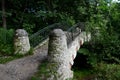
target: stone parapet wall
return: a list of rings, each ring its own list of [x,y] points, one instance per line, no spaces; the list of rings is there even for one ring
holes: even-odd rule
[[[48,65],[49,65],[48,69],[49,73],[49,78],[48,76],[47,80],[64,80],[73,78],[73,73],[71,69],[72,65],[74,64],[74,60],[81,45],[84,45],[82,44],[86,41],[89,41],[91,37],[91,35],[85,32],[81,32],[81,34],[80,34],[73,40],[69,46],[68,48],[67,41],[66,33],[68,32],[64,32],[60,29],[56,29],[52,31],[49,38],[48,56]]]
[[[68,53],[69,57],[70,65],[72,66],[74,63],[74,59],[76,58],[77,54],[77,52],[81,46],[82,46],[84,42],[90,41],[91,35],[90,33],[82,32],[71,42],[72,43],[68,46],[68,50],[69,54]]]

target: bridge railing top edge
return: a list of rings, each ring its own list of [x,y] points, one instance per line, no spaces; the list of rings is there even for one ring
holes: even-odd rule
[[[54,27],[61,24],[62,23],[55,23],[53,24],[48,26],[38,31],[30,36],[30,39],[34,37],[36,35],[40,33],[44,32],[44,31]]]
[[[83,31],[86,29],[84,29],[85,27],[84,22],[80,22],[74,25],[70,28],[67,30],[67,35],[66,33],[67,41],[67,45],[69,46],[74,39]]]
[[[44,28],[33,34],[29,37],[30,43],[31,46],[34,47],[39,43],[40,43],[48,37],[50,32],[52,32],[50,31],[57,28],[61,29],[65,27],[66,25],[67,27],[69,26],[65,23],[61,22],[59,23],[55,23]]]
[[[58,23],[55,23],[44,28],[33,34],[29,37],[31,46],[33,46],[33,47],[37,45],[39,43],[44,40],[48,37],[50,32],[52,31],[50,30],[57,29],[62,29],[63,31],[74,32],[75,32],[76,27],[79,27],[80,28],[81,24],[81,22],[78,23],[71,27],[69,27],[71,26],[66,23],[62,22]],[[76,35],[72,34],[72,38]],[[79,29],[79,30],[80,30],[80,29]]]

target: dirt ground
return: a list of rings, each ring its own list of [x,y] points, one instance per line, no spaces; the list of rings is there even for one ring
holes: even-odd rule
[[[0,64],[0,80],[30,80],[31,76],[34,75],[35,72],[37,72],[38,67],[41,63],[47,56],[48,51],[48,47],[47,45],[43,45],[43,46],[39,48],[34,51],[34,55],[29,56],[21,58],[21,59],[14,60],[8,63],[4,64]]]

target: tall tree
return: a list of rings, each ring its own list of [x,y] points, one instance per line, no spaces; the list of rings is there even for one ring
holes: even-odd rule
[[[5,0],[2,0],[2,15],[3,27],[4,28],[6,29],[7,28],[6,25],[6,19],[5,6]]]

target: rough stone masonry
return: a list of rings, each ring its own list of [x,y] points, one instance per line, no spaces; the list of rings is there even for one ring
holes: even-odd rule
[[[51,33],[49,37],[48,55],[48,58],[47,71],[45,75],[46,75],[44,79],[42,80],[69,80],[73,78],[73,70],[72,72],[71,68],[74,63],[74,60],[81,45],[84,45],[82,44],[86,41],[89,41],[91,37],[91,36],[88,32],[88,35],[86,32],[82,32],[74,39],[73,40],[69,46],[67,44],[67,33],[63,31],[60,29],[54,29]]]
[[[25,30],[21,29],[17,29],[15,34],[14,43],[14,48],[15,52],[13,53],[18,54],[23,54],[23,55],[27,53],[30,49],[30,45],[29,41],[28,34]]]
[[[49,63],[48,63],[50,67],[49,68],[50,72],[51,70],[50,75],[47,79],[48,80],[64,80],[69,79],[73,77],[73,72],[71,70],[68,58],[69,57],[69,53],[67,47],[66,36],[64,32],[60,29],[56,29],[52,31],[49,38],[49,42],[48,53],[48,59]]]

